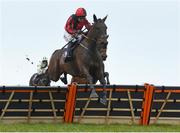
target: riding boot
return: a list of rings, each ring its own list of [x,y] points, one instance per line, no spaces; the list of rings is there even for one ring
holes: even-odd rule
[[[65,60],[65,62],[71,61],[72,59],[72,47],[74,43],[75,42],[69,42],[67,49],[67,54]]]

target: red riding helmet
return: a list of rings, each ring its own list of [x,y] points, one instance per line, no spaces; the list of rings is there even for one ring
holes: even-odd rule
[[[86,17],[87,13],[86,15],[86,10],[83,8],[79,8],[77,9],[75,14],[77,15],[75,16],[82,17]]]

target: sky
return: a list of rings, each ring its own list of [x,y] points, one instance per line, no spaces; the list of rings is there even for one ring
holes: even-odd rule
[[[54,51],[64,46],[65,42],[63,38],[64,30],[64,26],[69,16],[74,13],[78,7],[84,7],[87,11],[87,19],[92,23],[94,13],[98,18],[102,18],[108,15],[106,22],[108,28],[107,33],[109,34],[107,51],[108,57],[105,63],[105,70],[110,73],[110,80],[111,84],[129,84],[131,85],[148,83],[156,85],[180,85],[180,25],[178,24],[180,19],[180,1],[176,0],[0,0],[0,81],[0,85],[28,85],[30,77],[37,72],[37,66],[40,60],[45,56],[49,59]],[[57,82],[52,82],[52,85],[64,85],[59,81]],[[33,64],[25,59],[29,57]]]

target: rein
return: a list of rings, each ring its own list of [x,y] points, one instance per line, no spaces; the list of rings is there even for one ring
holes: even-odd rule
[[[81,43],[79,43],[80,45],[81,46],[87,50],[89,51],[89,49]]]
[[[92,39],[91,39],[85,35],[86,34],[81,33],[82,36],[89,40],[91,40],[95,42],[98,40]]]

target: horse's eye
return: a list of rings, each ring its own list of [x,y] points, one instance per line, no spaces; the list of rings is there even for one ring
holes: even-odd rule
[[[107,46],[108,44],[108,42],[102,42],[103,45]]]

